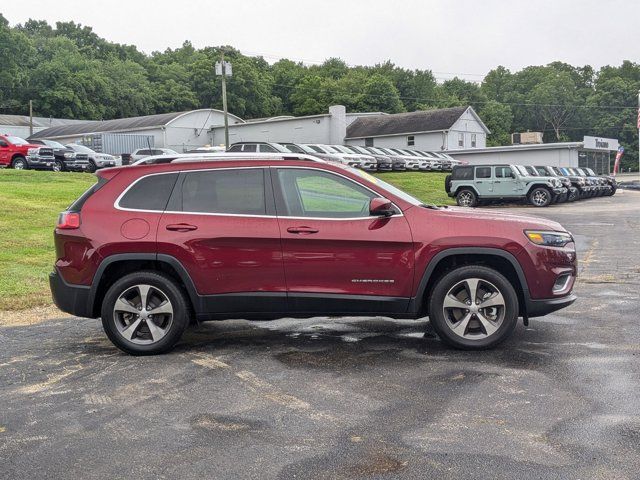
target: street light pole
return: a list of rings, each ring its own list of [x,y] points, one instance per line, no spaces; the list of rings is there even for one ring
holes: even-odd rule
[[[224,58],[224,53],[222,53],[221,62],[222,86],[222,96],[224,116],[225,140],[225,149],[229,149],[229,141],[228,118],[227,100],[226,83],[226,64]]]
[[[640,89],[638,92],[638,108],[637,117],[638,137],[638,165],[639,169],[638,172],[640,175]]]

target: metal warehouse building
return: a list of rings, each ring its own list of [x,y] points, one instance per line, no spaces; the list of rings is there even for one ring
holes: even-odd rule
[[[619,145],[618,140],[598,137],[585,136],[582,142],[569,142],[491,147],[478,149],[465,149],[451,150],[446,152],[457,160],[461,160],[473,164],[507,164],[530,165],[545,165],[571,167],[589,167],[599,174],[610,173],[611,152],[617,152]]]
[[[215,109],[202,109],[191,111],[170,113],[103,121],[86,121],[53,127],[35,133],[30,137],[34,139],[41,138],[51,139],[64,143],[80,143],[88,145],[96,145],[95,137],[107,134],[125,134],[129,136],[138,135],[142,137],[143,141],[142,145],[148,144],[152,146],[170,148],[180,152],[211,143],[210,129],[215,125],[220,125],[224,123],[224,115],[222,111]],[[245,123],[239,117],[230,114],[229,118],[231,123]],[[104,150],[105,153],[118,154],[131,152],[109,151]]]

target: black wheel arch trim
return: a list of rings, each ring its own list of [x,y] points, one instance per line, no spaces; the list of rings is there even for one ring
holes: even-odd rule
[[[95,272],[89,293],[88,300],[90,311],[94,311],[96,299],[101,280],[106,269],[111,265],[117,262],[130,261],[149,261],[166,263],[174,269],[179,276],[185,287],[190,300],[194,308],[198,309],[200,304],[198,295],[194,284],[190,276],[185,268],[179,260],[172,256],[164,254],[148,253],[128,253],[124,254],[117,254],[111,255],[103,259]]]
[[[526,306],[521,306],[521,310],[528,311],[531,299],[527,281],[523,270],[516,258],[510,253],[504,250],[498,248],[476,247],[453,247],[444,250],[435,255],[429,262],[422,276],[416,292],[416,296],[411,300],[409,307],[411,313],[418,314],[421,309],[428,285],[433,273],[440,262],[449,257],[463,255],[478,255],[497,256],[507,260],[515,269],[525,301]]]

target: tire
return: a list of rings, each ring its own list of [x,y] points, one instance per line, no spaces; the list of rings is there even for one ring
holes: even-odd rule
[[[85,170],[90,173],[95,173],[97,169],[97,167],[94,161],[93,160],[89,160],[87,169]]]
[[[500,273],[492,268],[476,265],[455,268],[437,280],[429,299],[429,316],[431,325],[441,339],[447,344],[455,348],[467,350],[481,350],[491,348],[502,342],[511,335],[517,324],[518,312],[518,301],[516,291],[510,282]],[[482,307],[482,302],[478,305],[469,305],[469,308],[457,308],[457,304],[466,307],[465,294],[468,300],[470,291],[468,287],[476,283],[476,298],[486,297],[485,302],[500,302],[499,306]],[[447,298],[449,306],[444,305]]]
[[[579,191],[575,190],[576,191],[572,191],[567,194],[568,195],[567,202],[572,202],[576,201],[579,197]]]
[[[190,320],[190,312],[189,303],[182,289],[170,276],[154,271],[141,271],[124,276],[109,288],[102,302],[101,313],[103,328],[106,334],[116,347],[132,355],[154,355],[170,351],[180,339]],[[142,310],[142,292],[146,292],[146,306],[151,308]],[[154,316],[153,311],[158,312]]]
[[[536,207],[546,207],[552,202],[553,196],[551,192],[547,188],[541,187],[534,188],[529,194],[528,199],[530,204]]]
[[[617,187],[612,187],[608,194],[606,195],[610,196],[614,196],[617,190]]]
[[[25,157],[21,156],[16,156],[13,160],[11,164],[12,168],[13,168],[17,170],[27,170],[29,169],[29,165]]]
[[[451,189],[452,177],[452,175],[447,175],[445,178],[445,189],[446,193],[450,193]]]
[[[59,160],[55,160],[52,168],[54,172],[61,172],[65,170],[65,166],[63,162]]]
[[[465,207],[473,207],[477,206],[478,202],[477,195],[473,190],[466,188],[461,188],[456,194],[456,201],[458,206]]]

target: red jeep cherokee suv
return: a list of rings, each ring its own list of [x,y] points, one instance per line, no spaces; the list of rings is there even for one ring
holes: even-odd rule
[[[49,279],[55,303],[61,310],[77,316],[101,318],[105,332],[116,346],[131,354],[153,354],[171,350],[191,321],[233,318],[264,319],[326,315],[419,318],[428,315],[433,328],[446,343],[463,349],[482,349],[496,345],[512,333],[518,319],[540,316],[572,304],[577,262],[573,238],[558,222],[486,211],[429,206],[377,178],[348,167],[317,161],[258,159],[252,160],[216,160],[115,168],[98,171],[98,182],[61,214],[55,232],[57,262]]]

